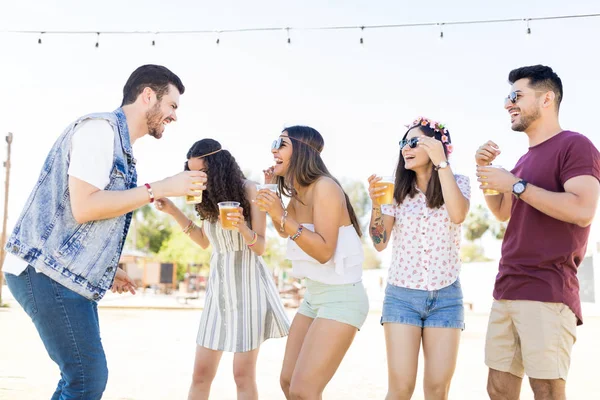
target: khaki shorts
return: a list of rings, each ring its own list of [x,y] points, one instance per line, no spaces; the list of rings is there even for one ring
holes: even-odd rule
[[[570,364],[571,353],[572,347],[576,340],[576,332],[577,318],[568,306],[561,303],[549,303],[533,301],[511,300],[500,300],[493,303],[488,325],[485,350],[485,363],[489,368],[503,372],[508,372],[521,378],[526,374],[529,378],[550,380],[555,379],[566,380]]]

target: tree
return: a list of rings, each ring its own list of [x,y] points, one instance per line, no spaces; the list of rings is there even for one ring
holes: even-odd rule
[[[492,223],[490,230],[492,234],[495,238],[499,240],[503,240],[504,238],[507,226],[507,222],[503,222],[495,220]]]
[[[182,281],[183,275],[187,272],[188,264],[199,264],[208,267],[210,262],[211,248],[203,249],[189,238],[187,235],[180,230],[176,230],[163,244],[158,254],[158,258],[162,261],[167,262],[172,262],[177,264],[177,271],[178,279]]]
[[[490,216],[488,211],[485,207],[481,205],[477,205],[474,210],[469,212],[462,226],[465,228],[465,238],[472,242],[476,240],[481,238],[490,227]]]
[[[365,234],[368,230],[371,206],[371,201],[366,190],[364,185],[359,180],[353,180],[345,179],[340,182],[344,190],[347,194],[353,207],[360,224],[361,229]]]
[[[364,238],[368,238],[368,232],[370,220],[371,202],[364,184],[357,180],[350,180],[346,179],[341,182],[342,186],[347,194],[353,207],[363,233],[362,241],[365,258],[364,265],[363,264],[364,269],[373,269],[381,267],[381,261],[379,257],[369,241]]]

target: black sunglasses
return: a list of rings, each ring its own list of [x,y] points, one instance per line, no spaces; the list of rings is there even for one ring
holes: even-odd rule
[[[505,102],[507,100],[511,102],[512,104],[516,104],[516,103],[520,96],[521,97],[527,94],[519,91],[513,91],[509,93],[509,95],[505,98]],[[534,93],[544,93],[547,91],[543,91],[535,90]]]
[[[417,147],[419,140],[419,138],[418,137],[414,137],[407,140],[402,140],[399,142],[400,146],[400,150],[402,150],[407,144],[410,148],[414,148],[413,149]]]
[[[518,99],[518,92],[514,91],[513,91],[509,93],[509,94],[505,100],[507,100],[511,102],[513,104],[515,104]]]

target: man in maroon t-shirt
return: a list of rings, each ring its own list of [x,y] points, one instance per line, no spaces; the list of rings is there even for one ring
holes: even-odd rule
[[[489,369],[488,392],[491,399],[519,399],[522,379],[526,373],[537,399],[565,399],[565,384],[570,362],[570,353],[576,337],[576,326],[582,323],[577,270],[585,254],[591,224],[597,207],[600,190],[600,154],[588,138],[578,133],[563,130],[557,119],[563,93],[561,80],[550,67],[538,65],[512,70],[509,75],[511,92],[505,101],[505,109],[510,113],[512,130],[527,133],[530,148],[511,172],[489,166],[500,152],[496,143],[489,141],[476,151],[477,174],[481,189],[493,189],[501,194],[486,196],[486,202],[494,215],[501,221],[509,220],[502,247],[502,256],[493,294],[495,299],[490,316],[486,341],[485,361]]]

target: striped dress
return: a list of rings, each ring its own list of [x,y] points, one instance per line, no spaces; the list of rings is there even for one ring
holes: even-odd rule
[[[197,337],[197,345],[214,350],[233,352],[246,352],[256,349],[267,339],[287,336],[290,324],[270,272],[262,258],[251,251],[240,234],[236,231],[222,229],[220,224],[204,221],[203,228],[212,246],[209,277],[204,308]]]

